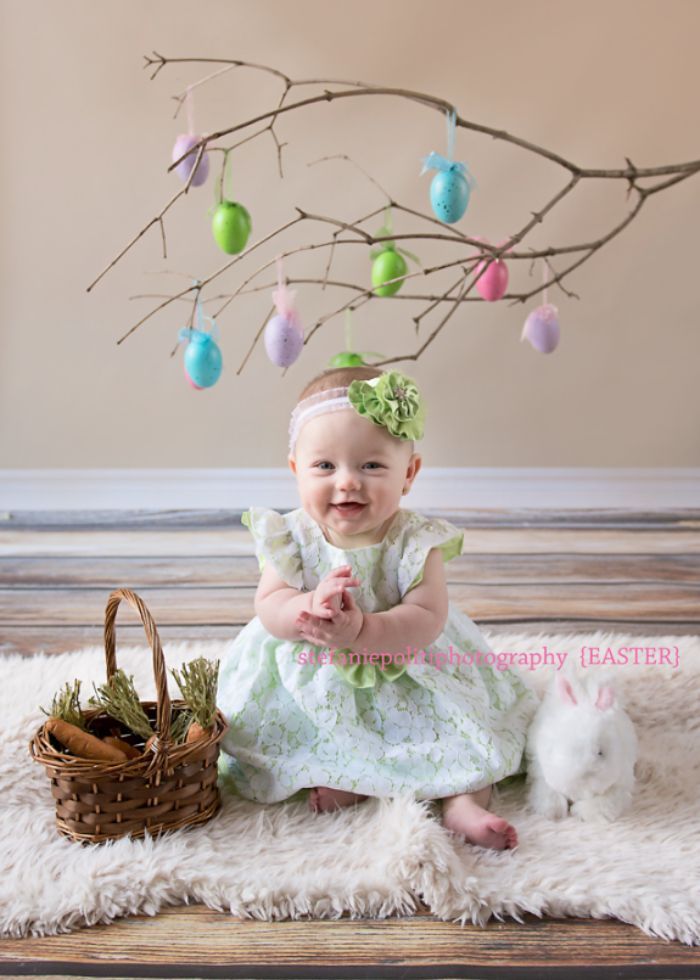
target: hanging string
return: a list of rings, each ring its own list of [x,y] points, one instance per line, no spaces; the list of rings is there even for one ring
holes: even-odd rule
[[[545,306],[547,303],[547,286],[545,285],[547,280],[547,264],[544,258],[542,259],[543,269],[543,282],[544,290],[543,299]]]
[[[345,312],[345,347],[346,351],[352,351],[351,327],[352,312],[350,307],[348,307]]]
[[[201,296],[199,292],[198,292],[195,303],[196,307],[196,311],[197,329],[202,332],[204,332],[204,315],[202,309],[201,300]]]
[[[294,302],[296,295],[296,290],[290,290],[285,283],[282,258],[281,254],[276,257],[277,275],[277,287],[273,294],[273,301],[277,309],[278,314],[285,317],[291,317],[294,312]]]
[[[447,160],[452,163],[453,157],[456,123],[456,113],[453,107],[448,113],[446,110],[447,120]]]
[[[229,151],[225,151],[224,172],[224,180],[222,184],[226,182],[227,178],[228,187],[227,200],[234,201],[233,186],[233,177],[232,168],[229,161]]]
[[[194,122],[194,109],[193,102],[194,98],[191,91],[191,86],[188,86],[186,90],[186,96],[185,98],[188,124],[188,131],[189,135],[195,135]]]

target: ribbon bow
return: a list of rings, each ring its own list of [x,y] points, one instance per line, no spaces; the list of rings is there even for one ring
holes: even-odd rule
[[[356,411],[377,425],[384,427],[391,435],[404,440],[422,438],[424,430],[424,406],[419,390],[413,380],[397,371],[390,371],[368,381],[356,380],[352,381],[348,388],[348,398]]]
[[[447,114],[448,142],[447,158],[436,152],[432,152],[423,158],[423,164],[420,176],[430,170],[437,170],[458,172],[464,177],[470,188],[476,186],[476,180],[470,172],[466,164],[452,159],[454,142],[456,118],[455,110],[453,109]]]
[[[370,251],[370,256],[371,260],[375,259],[386,250],[393,250],[402,254],[409,258],[418,265],[422,267],[420,259],[414,254],[404,249],[397,247],[393,240],[389,240],[378,243],[378,246]],[[384,225],[376,232],[376,237],[387,237],[393,234],[391,205],[385,209],[385,220]]]

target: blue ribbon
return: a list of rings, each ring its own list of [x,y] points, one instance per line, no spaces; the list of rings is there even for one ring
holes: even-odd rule
[[[459,172],[465,177],[471,189],[477,182],[464,163],[452,160],[456,125],[456,113],[454,109],[447,113],[447,157],[436,152],[432,152],[424,158],[420,176],[430,170],[435,170]]]
[[[200,326],[193,328],[181,328],[178,335],[179,342],[192,340],[196,334],[202,334],[208,337],[212,340],[218,341],[220,338],[220,331],[213,317],[202,315],[198,308],[198,319]],[[211,331],[203,330],[203,321],[209,321],[211,324]]]
[[[436,152],[432,152],[423,159],[423,165],[420,176],[430,170],[456,171],[461,173],[465,178],[470,186],[476,186],[476,181],[466,165],[462,162],[450,160]]]

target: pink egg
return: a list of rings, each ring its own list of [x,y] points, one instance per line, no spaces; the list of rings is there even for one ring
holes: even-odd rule
[[[172,155],[173,162],[198,143],[201,137],[191,134],[182,134],[177,137],[174,145]],[[200,186],[206,181],[209,171],[209,161],[208,152],[205,151],[200,161],[192,181],[192,186]],[[197,150],[180,162],[174,169],[183,182],[187,182],[198,152]]]
[[[481,276],[476,283],[476,290],[485,301],[497,301],[504,295],[507,289],[509,275],[507,266],[502,258],[495,261],[485,259],[478,263],[474,271],[475,276]],[[478,241],[488,244],[485,239],[478,236],[472,236]],[[488,266],[484,274],[480,275],[482,268]],[[505,244],[506,239],[500,245]]]
[[[264,342],[266,351],[269,358],[275,365],[282,367],[288,367],[298,358],[303,347],[303,330],[297,314],[295,312],[287,316],[277,315],[271,318],[266,326],[264,334]]]
[[[496,301],[502,298],[507,289],[509,275],[507,266],[501,258],[491,262],[486,270],[476,283],[476,290],[485,301]],[[477,276],[486,263],[481,261],[475,270]]]
[[[527,339],[534,349],[542,353],[550,353],[557,347],[560,335],[560,329],[558,319],[558,309],[551,304],[543,304],[531,312],[526,319],[521,336],[521,341]]]

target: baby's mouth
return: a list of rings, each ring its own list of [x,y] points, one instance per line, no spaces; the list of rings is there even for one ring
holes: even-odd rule
[[[363,510],[366,505],[358,502],[343,502],[345,503],[333,504],[331,505],[338,513],[350,515],[358,513]]]

